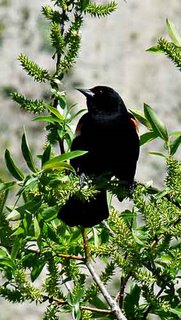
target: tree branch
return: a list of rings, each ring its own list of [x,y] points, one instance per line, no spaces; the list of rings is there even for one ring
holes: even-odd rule
[[[96,273],[93,267],[88,260],[87,262],[86,260],[86,265],[93,279],[99,288],[101,292],[111,309],[111,310],[115,315],[117,320],[127,320],[127,319],[122,312],[114,299],[112,298],[104,285],[97,274]]]

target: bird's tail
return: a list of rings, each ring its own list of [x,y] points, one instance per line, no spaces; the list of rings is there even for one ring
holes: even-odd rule
[[[62,220],[65,223],[70,226],[76,226],[80,225],[84,227],[91,227],[99,223],[103,220],[107,218],[109,216],[109,212],[107,202],[106,192],[105,190],[101,190],[96,196],[95,198],[88,201],[83,202],[79,199],[74,196],[70,197],[66,204],[61,208],[58,214],[58,218]]]

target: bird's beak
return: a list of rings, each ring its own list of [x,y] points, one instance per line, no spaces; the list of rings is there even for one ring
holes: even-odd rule
[[[96,93],[93,93],[91,89],[81,89],[77,88],[78,92],[79,91],[88,98],[89,97],[93,98],[95,94]]]

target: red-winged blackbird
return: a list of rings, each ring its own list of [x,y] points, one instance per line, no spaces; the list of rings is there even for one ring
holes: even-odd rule
[[[82,116],[78,123],[76,130],[76,136],[72,144],[71,150],[85,150],[89,152],[84,155],[73,159],[71,163],[79,175],[84,174],[95,178],[104,175],[108,180],[113,176],[118,178],[121,184],[128,187],[132,185],[135,173],[137,160],[139,155],[139,139],[137,133],[137,124],[133,115],[128,112],[124,103],[119,94],[111,88],[106,86],[97,86],[91,89],[78,89],[81,93],[85,95],[87,99],[88,112]],[[70,197],[66,204],[59,211],[58,217],[70,226],[74,226],[81,225],[85,227],[90,227],[99,223],[109,215],[106,196],[106,190],[101,189],[95,198],[83,202],[75,196]]]

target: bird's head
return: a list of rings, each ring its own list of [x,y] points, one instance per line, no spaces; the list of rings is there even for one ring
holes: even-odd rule
[[[90,89],[78,89],[82,94],[86,96],[87,100],[87,103],[88,111],[92,113],[107,113],[105,114],[119,112],[123,113],[127,112],[127,110],[123,101],[119,94],[113,89],[111,87],[103,86],[96,86]]]

